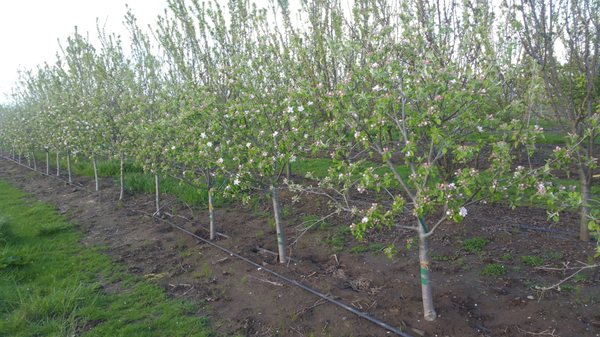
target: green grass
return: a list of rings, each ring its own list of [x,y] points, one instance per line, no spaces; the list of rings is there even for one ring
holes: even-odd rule
[[[337,253],[343,250],[346,243],[350,240],[352,236],[350,228],[347,226],[339,226],[329,234],[327,238],[327,242],[331,247],[333,251]]]
[[[310,230],[325,230],[330,229],[333,225],[323,220],[320,216],[308,214],[308,215],[303,216],[302,220],[302,226]]]
[[[161,288],[125,272],[123,267],[111,263],[110,258],[98,252],[98,248],[86,248],[79,244],[81,235],[48,205],[30,200],[21,192],[0,181],[0,262],[0,336],[177,336],[211,336],[206,318],[196,316],[197,308],[185,302],[168,299]]]
[[[562,252],[552,250],[554,251],[550,251],[544,254],[544,258],[550,260],[561,260],[564,258],[565,254]]]
[[[492,263],[484,266],[484,267],[481,271],[481,275],[486,276],[492,276],[497,277],[502,276],[506,274],[506,270],[504,266],[500,264],[496,263]]]
[[[321,178],[327,176],[329,168],[332,166],[332,160],[324,158],[302,158],[292,164],[292,169],[294,173],[303,176],[310,172],[317,178]]]
[[[533,267],[537,267],[543,265],[545,262],[544,258],[537,256],[523,255],[525,256],[521,256],[521,262],[525,265]]]
[[[357,245],[353,247],[352,247],[350,251],[353,253],[357,254],[360,253],[364,253],[369,251],[369,247],[365,245]]]
[[[449,255],[439,254],[433,254],[432,253],[431,258],[433,261],[444,262],[452,261],[453,259],[453,257]]]
[[[93,166],[90,159],[80,156],[71,158],[72,173],[76,176],[81,176],[94,177]],[[113,159],[98,159],[98,173],[99,177],[118,177],[120,173],[120,164],[119,160]],[[126,162],[124,166],[124,170],[126,174],[131,173],[142,173],[143,169],[139,166],[128,162]],[[45,169],[46,161],[45,152],[37,152],[35,155],[39,170]],[[56,153],[52,152],[50,155],[50,174],[56,173]],[[60,158],[61,174],[66,174],[67,170],[67,163],[64,152],[62,153]]]
[[[483,250],[483,249],[489,242],[487,239],[479,237],[474,237],[464,240],[464,241],[462,246],[464,250],[476,254],[480,254]]]
[[[201,185],[199,188],[194,187],[188,184],[183,183],[176,179],[171,177],[163,177],[160,182],[161,188],[161,193],[169,194],[190,205],[197,206],[206,206],[208,203],[208,198],[207,189]],[[155,181],[153,176],[140,172],[133,173],[125,174],[125,190],[131,193],[138,192],[142,192],[151,194],[155,194]],[[219,193],[214,193],[213,198],[214,206],[219,206],[223,205],[228,201]]]
[[[295,174],[301,175],[303,176],[310,172],[314,178],[322,178],[328,176],[328,170],[333,167],[334,161],[327,158],[302,158],[293,164],[292,168]],[[386,173],[391,173],[390,169],[386,166],[382,166],[383,164],[370,161],[365,161],[360,165],[365,169],[370,167],[374,167],[374,173],[382,176]],[[403,178],[407,180],[410,174],[409,168],[405,166],[397,166],[396,169]]]
[[[191,206],[207,207],[208,199],[205,186],[194,187],[170,177],[161,177],[161,192],[172,195]],[[126,162],[125,169],[125,182],[126,190],[131,193],[140,192],[154,194],[154,177],[143,172],[142,167]],[[330,168],[334,166],[334,161],[328,158],[301,158],[292,164],[292,169],[295,174],[305,176],[309,171],[315,179],[326,177]],[[98,160],[99,177],[112,177],[118,185],[119,169],[119,161],[114,159]],[[73,175],[93,177],[93,171],[91,161],[82,157],[72,159]],[[534,198],[535,194],[533,191],[514,203],[519,206],[546,207],[546,201]],[[375,173],[381,176],[391,172],[387,166],[370,161],[361,162],[362,168],[375,167]],[[397,171],[411,187],[409,167],[404,166],[396,166]],[[214,193],[214,206],[219,207],[225,205],[229,202],[221,193]],[[573,185],[579,190],[579,182],[572,179],[556,179],[554,183],[568,186]],[[592,198],[600,199],[600,186],[593,185],[591,189]],[[439,181],[439,175],[435,172],[429,181],[430,186],[435,186]],[[37,153],[39,167],[45,165],[45,153]],[[55,157],[52,153],[50,157],[51,172],[55,172]],[[66,160],[62,157],[61,168],[63,175],[66,171]],[[392,188],[400,188],[398,181],[392,180]],[[218,186],[223,182],[217,182]]]
[[[563,145],[566,144],[568,139],[565,135],[553,132],[544,132],[543,137],[538,137],[536,141],[539,144],[559,145]]]
[[[197,188],[182,182],[177,179],[168,177],[161,177],[161,193],[172,195],[191,206],[206,206],[208,202],[207,190],[205,186],[201,185]],[[125,175],[125,187],[127,192],[132,193],[140,192],[154,194],[155,192],[155,179],[153,175],[145,173],[140,166],[127,162],[124,167]],[[112,159],[106,160],[98,160],[98,176],[113,178],[117,185],[120,172],[120,164],[118,160]],[[81,157],[71,159],[73,176],[84,176],[93,178],[94,174],[91,160]],[[215,193],[213,197],[214,207],[225,205],[228,201],[219,193]],[[40,167],[45,165],[45,153],[39,153],[35,155],[37,156]],[[50,156],[51,173],[55,173],[56,167],[55,154]],[[61,158],[61,174],[66,174],[67,166],[65,158]],[[218,186],[223,181],[217,181]]]

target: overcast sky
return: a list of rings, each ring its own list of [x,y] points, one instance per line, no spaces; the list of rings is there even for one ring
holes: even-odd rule
[[[6,102],[5,94],[9,94],[17,79],[19,69],[32,69],[45,62],[54,63],[56,53],[59,49],[57,39],[65,40],[74,30],[74,26],[78,26],[80,33],[90,32],[90,37],[96,37],[96,17],[105,25],[107,31],[127,36],[127,32],[122,23],[126,10],[126,3],[130,6],[137,17],[139,25],[144,27],[155,22],[155,18],[162,13],[166,7],[166,0],[0,0],[0,102]]]

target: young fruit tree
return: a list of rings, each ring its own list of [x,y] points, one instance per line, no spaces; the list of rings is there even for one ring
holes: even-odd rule
[[[68,84],[67,96],[73,116],[72,130],[74,134],[72,138],[77,150],[91,159],[94,174],[95,190],[99,191],[98,157],[107,154],[105,150],[108,146],[108,142],[104,136],[105,131],[98,104],[102,101],[98,100],[99,91],[97,66],[98,58],[95,48],[88,39],[80,34],[77,30],[67,38],[66,43],[62,51],[62,58],[64,62],[63,71],[66,76]]]
[[[329,176],[318,181],[318,186],[290,185],[294,190],[327,195],[340,211],[349,211],[358,220],[350,226],[354,235],[361,240],[372,230],[384,227],[395,227],[413,231],[417,235],[419,250],[419,269],[424,318],[430,322],[436,319],[430,273],[429,239],[442,224],[462,221],[469,213],[468,206],[481,200],[507,194],[512,175],[511,168],[514,147],[530,144],[531,136],[518,120],[504,121],[505,116],[517,108],[497,98],[501,93],[502,85],[491,39],[493,17],[491,3],[483,1],[475,3],[404,0],[395,8],[375,1],[363,0],[355,3],[342,46],[328,51],[334,57],[346,60],[344,76],[334,90],[321,92],[318,96],[330,117],[321,132],[329,137],[324,143],[336,163],[329,171]],[[378,202],[367,206],[356,196],[378,192]]]
[[[583,241],[589,241],[589,227],[598,228],[597,214],[592,214],[592,198],[591,191],[593,175],[598,166],[597,150],[600,139],[600,1],[558,0],[514,0],[506,2],[507,8],[511,15],[511,22],[529,59],[536,65],[537,74],[544,89],[543,94],[548,112],[544,114],[557,123],[564,133],[568,135],[568,145],[564,148],[557,148],[555,154],[574,163],[579,180],[579,199],[580,215],[579,238]],[[555,202],[561,202],[555,198]]]
[[[214,240],[217,234],[214,199],[226,172],[226,152],[229,145],[223,127],[222,116],[230,97],[236,93],[231,90],[228,75],[232,70],[226,65],[241,52],[242,47],[228,48],[226,44],[231,34],[225,24],[224,14],[217,2],[200,3],[196,1],[187,2],[180,0],[171,0],[169,4],[170,11],[159,18],[157,36],[165,55],[167,77],[164,83],[169,83],[172,89],[171,105],[175,114],[172,120],[173,126],[178,130],[175,136],[176,147],[172,148],[178,168],[179,179],[195,187],[206,191],[209,216],[209,239]]]
[[[132,113],[135,101],[131,93],[135,88],[134,72],[131,66],[131,60],[127,59],[124,53],[120,37],[99,31],[100,48],[97,54],[97,62],[94,71],[98,88],[96,102],[98,109],[99,125],[103,128],[102,132],[108,141],[107,148],[111,155],[119,159],[120,166],[119,173],[120,189],[119,200],[123,200],[125,190],[124,181],[126,156],[132,148],[132,135],[131,128],[137,124],[136,115]]]
[[[161,69],[161,62],[150,39],[137,24],[137,19],[129,9],[125,22],[130,34],[132,67],[134,72],[133,86],[131,88],[131,94],[133,101],[133,114],[138,122],[130,128],[132,143],[131,154],[137,164],[141,164],[144,171],[153,175],[155,183],[155,215],[161,215],[161,203],[160,196],[161,176],[172,174],[178,171],[173,150],[180,146],[177,135],[182,133],[175,123],[175,116],[178,110],[176,106],[177,96],[173,95],[171,83],[164,80]]]
[[[301,102],[308,101],[301,80],[302,76],[298,67],[294,65],[294,56],[289,45],[288,32],[282,32],[280,27],[270,23],[284,20],[287,12],[285,5],[280,12],[275,6],[270,12],[246,7],[245,2],[239,1],[234,8],[230,8],[230,12],[235,13],[236,20],[231,25],[231,41],[244,41],[242,53],[237,53],[229,82],[232,94],[228,101],[222,121],[230,162],[226,167],[233,174],[225,191],[232,194],[249,192],[255,190],[270,195],[280,263],[288,263],[285,227],[283,222],[280,192],[283,183],[282,178],[287,166],[301,156],[309,140],[307,133],[313,131],[311,110],[311,104]]]

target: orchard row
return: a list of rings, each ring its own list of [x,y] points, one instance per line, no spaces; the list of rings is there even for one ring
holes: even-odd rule
[[[524,2],[405,0],[305,1],[297,8],[282,0],[264,9],[243,0],[231,0],[225,8],[218,2],[170,0],[168,10],[158,18],[149,35],[137,25],[133,12],[125,16],[131,45],[126,47],[120,37],[100,30],[96,46],[77,30],[63,42],[55,63],[48,63],[23,74],[14,91],[13,102],[0,109],[0,145],[15,155],[28,157],[45,150],[48,168],[51,152],[67,158],[69,175],[73,155],[92,160],[98,189],[97,160],[117,157],[121,163],[121,198],[123,198],[124,162],[135,162],[156,178],[158,212],[160,177],[172,174],[208,192],[211,240],[215,234],[212,199],[216,192],[243,199],[258,191],[271,194],[281,263],[287,261],[285,232],[280,219],[279,190],[286,187],[297,193],[314,193],[327,196],[336,212],[349,211],[357,221],[349,226],[357,237],[383,226],[399,226],[415,231],[419,238],[421,278],[425,319],[436,319],[431,292],[427,240],[439,226],[468,217],[468,205],[481,200],[517,202],[525,197],[546,201],[553,213],[560,207],[578,207],[581,211],[581,240],[589,240],[589,229],[598,230],[590,188],[596,163],[593,147],[598,138],[600,102],[600,2],[534,0]],[[567,138],[566,145],[556,148],[543,166],[519,165],[517,158],[531,157],[545,132],[538,124],[555,121]],[[328,175],[299,180],[289,179],[295,162],[312,157],[331,158]],[[562,186],[552,174],[563,168],[577,168],[580,184],[576,191]],[[383,201],[367,206],[352,202],[355,194],[378,193]],[[398,225],[395,220],[406,211],[414,217],[413,225]]]

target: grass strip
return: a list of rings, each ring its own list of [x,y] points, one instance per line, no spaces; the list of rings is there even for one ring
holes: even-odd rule
[[[171,336],[212,336],[207,319],[197,315],[198,308],[191,304],[169,298],[160,287],[126,272],[123,266],[112,263],[109,257],[99,252],[100,247],[85,247],[80,244],[81,234],[49,205],[34,200],[0,179],[0,336]]]

